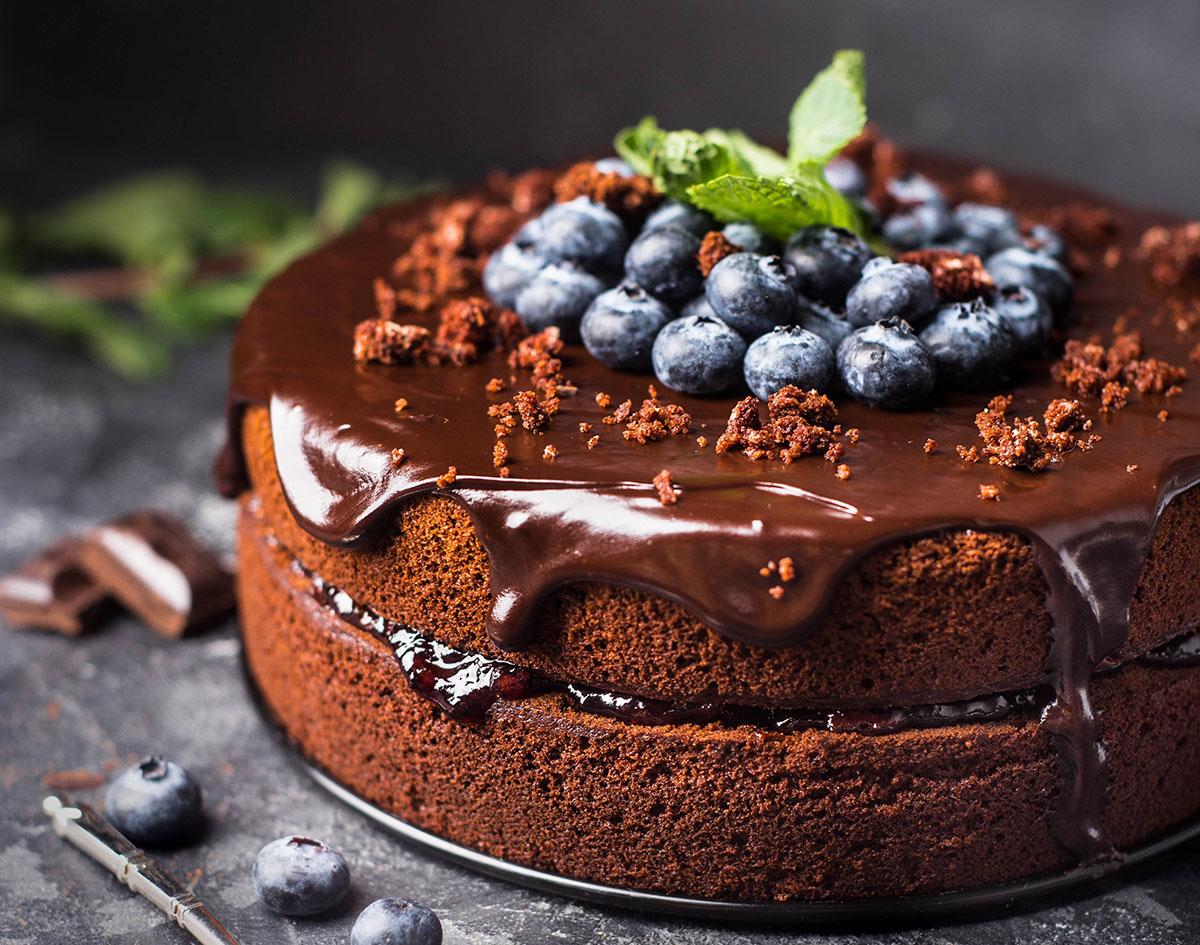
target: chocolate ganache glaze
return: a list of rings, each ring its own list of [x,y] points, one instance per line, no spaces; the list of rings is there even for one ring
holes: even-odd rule
[[[1112,853],[1098,823],[1105,785],[1104,758],[1087,692],[1093,668],[1126,639],[1130,601],[1160,512],[1173,497],[1200,481],[1200,390],[1193,382],[1169,402],[1169,421],[1159,419],[1165,399],[1144,395],[1108,417],[1084,402],[1103,441],[1039,472],[963,462],[952,447],[975,442],[974,416],[994,393],[1013,393],[1012,414],[1039,416],[1049,400],[1069,394],[1049,377],[1050,358],[1023,362],[1012,376],[977,394],[947,393],[928,409],[888,413],[838,397],[839,422],[862,432],[843,458],[854,474],[843,481],[817,456],[787,465],[701,448],[694,437],[703,433],[711,444],[724,428],[733,398],[701,399],[663,393],[693,416],[692,434],[640,445],[622,440],[619,427],[601,426],[595,393],[641,401],[648,378],[608,370],[576,344],[565,347],[564,374],[578,387],[543,434],[517,430],[509,439],[511,478],[500,477],[492,467],[493,424],[487,408],[509,396],[485,392],[489,378],[509,375],[503,354],[494,352],[465,367],[361,365],[351,359],[355,324],[376,314],[372,285],[412,239],[408,222],[430,205],[422,201],[379,212],[357,230],[293,265],[261,292],[241,326],[233,356],[229,444],[217,472],[227,495],[244,488],[237,421],[245,404],[268,406],[280,481],[295,518],[310,534],[335,545],[363,545],[394,521],[395,504],[420,493],[447,494],[466,508],[489,555],[493,603],[486,630],[503,648],[520,649],[541,603],[552,590],[575,581],[602,581],[639,588],[679,602],[721,634],[765,648],[793,645],[814,630],[838,580],[858,558],[885,544],[953,528],[1014,531],[1028,538],[1048,583],[1053,632],[1046,668],[1057,694],[1042,720],[1059,741],[1064,779],[1054,818],[1060,840],[1085,861]],[[1175,220],[1116,208],[1120,261],[1078,280],[1069,333],[1108,335],[1119,316],[1128,315],[1150,355],[1181,362],[1187,348],[1168,319],[1153,318],[1166,299],[1133,256],[1145,227]],[[1017,211],[1101,200],[1080,190],[1013,175],[1005,178]],[[794,559],[796,576],[776,600],[758,569],[783,555]],[[936,180],[959,180],[972,167],[942,158],[916,162]],[[668,468],[680,493],[677,505],[663,506],[651,479]],[[1002,502],[980,501],[980,483],[999,486]],[[590,451],[579,423],[592,423],[602,442]],[[458,477],[445,489],[436,482],[452,465]],[[547,443],[559,450],[553,464],[541,459]],[[432,317],[404,314],[401,320],[432,325]],[[392,464],[394,448],[404,448],[407,462]],[[928,438],[940,445],[931,455],[921,449]],[[398,415],[393,406],[400,397],[410,406]]]

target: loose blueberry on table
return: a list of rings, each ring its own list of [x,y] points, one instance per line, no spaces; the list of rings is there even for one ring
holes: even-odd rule
[[[123,772],[111,783],[107,791],[105,806],[108,819],[134,843],[142,846],[166,848],[181,845],[195,838],[203,827],[202,793],[198,782],[183,768],[158,756],[151,756]]]
[[[440,945],[443,939],[440,921],[430,908],[419,902],[397,898],[384,898],[371,903],[358,917],[352,929],[350,939],[351,945]]]
[[[345,897],[350,885],[350,875],[346,860],[319,840],[301,836],[287,836],[267,844],[259,851],[252,869],[252,877],[257,894],[267,908],[279,914],[291,916],[308,916],[323,913],[340,903]]]

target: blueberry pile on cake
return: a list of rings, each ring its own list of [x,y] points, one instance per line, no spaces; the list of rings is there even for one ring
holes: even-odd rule
[[[622,888],[737,902],[892,897],[990,886],[1110,861],[1196,817],[1200,803],[1200,397],[1187,377],[1200,361],[1200,224],[1134,210],[1064,185],[904,151],[866,124],[861,56],[840,53],[795,102],[786,155],[734,131],[666,131],[650,118],[616,136],[617,157],[512,175],[386,209],[277,277],[251,306],[234,347],[229,443],[217,470],[225,493],[240,497],[238,582],[247,662],[264,702],[302,753],[354,793],[422,830],[512,863]]]

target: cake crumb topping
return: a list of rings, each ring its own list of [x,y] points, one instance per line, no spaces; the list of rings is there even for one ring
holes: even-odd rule
[[[612,416],[604,418],[605,423],[621,423],[623,418],[626,423],[623,435],[626,440],[643,444],[664,439],[674,435],[686,435],[690,430],[692,418],[683,408],[675,404],[661,401],[657,397],[657,392],[651,385],[649,398],[644,399],[639,409],[634,412],[630,401],[624,402]],[[622,414],[622,419],[615,419],[618,413]]]
[[[1081,397],[1101,397],[1101,410],[1106,413],[1122,408],[1127,402],[1131,388],[1141,394],[1164,394],[1187,378],[1187,370],[1159,358],[1145,357],[1139,331],[1128,331],[1115,334],[1111,345],[1104,346],[1096,336],[1087,341],[1071,339],[1066,342],[1063,355],[1051,368],[1052,377]]]
[[[373,318],[359,322],[354,331],[353,358],[360,363],[378,363],[386,365],[397,365],[412,364],[424,355],[428,349],[430,334],[429,330],[419,325],[403,324],[388,320]]]
[[[835,470],[835,477],[843,481],[850,479],[852,475],[851,467],[847,464],[843,463],[837,466]]]
[[[707,232],[701,242],[696,258],[701,275],[707,278],[713,267],[724,258],[743,251],[742,247],[732,242],[719,229]]]
[[[559,454],[558,448],[552,444],[547,444],[543,450],[542,457],[545,462],[554,462]]]
[[[899,262],[920,266],[931,274],[938,299],[944,302],[957,302],[968,301],[991,293],[996,287],[978,255],[946,249],[925,249],[903,253],[898,258]]]
[[[924,443],[922,448],[924,453],[928,455],[934,453],[937,448],[937,441],[929,437]]]
[[[653,478],[652,483],[657,491],[660,503],[665,506],[673,505],[678,502],[678,491],[674,484],[670,469],[663,469]]]
[[[493,462],[494,468],[499,469],[503,467],[507,464],[509,453],[508,447],[502,440],[498,440],[493,447]]]
[[[991,484],[981,484],[979,486],[979,496],[981,500],[998,502],[1001,501],[1001,494],[998,486]]]
[[[458,473],[456,466],[452,465],[435,481],[438,488],[444,488],[456,481]]]
[[[804,391],[793,385],[787,385],[769,397],[767,403],[768,418],[764,425],[760,410],[761,401],[751,396],[744,398],[735,404],[730,414],[725,431],[717,441],[715,449],[718,454],[737,449],[753,460],[776,459],[789,463],[802,456],[825,452],[833,443],[834,433],[830,428],[836,416],[836,408],[829,398],[815,390]]]
[[[406,398],[401,397],[396,399],[394,403],[394,412],[399,414],[406,410],[409,402]]]
[[[1138,256],[1148,267],[1152,279],[1162,287],[1176,287],[1189,276],[1200,276],[1200,221],[1190,221],[1175,227],[1157,226],[1151,227],[1144,232],[1140,240],[1137,252]]]
[[[554,182],[554,195],[559,202],[565,202],[582,196],[609,209],[628,224],[638,225],[663,199],[650,178],[642,175],[626,176],[616,172],[604,172],[597,169],[595,163],[582,162],[573,165]]]
[[[1056,399],[1047,404],[1041,423],[1034,417],[1009,417],[1007,413],[1012,403],[1012,396],[997,396],[990,401],[987,407],[976,415],[975,422],[982,445],[969,448],[958,447],[960,457],[970,462],[978,462],[982,455],[993,465],[1037,471],[1060,461],[1069,451],[1090,449],[1100,438],[1089,432],[1093,423],[1085,417],[1079,401]]]
[[[401,448],[393,448],[390,453],[390,460],[392,465],[398,467],[404,463],[407,455],[405,449]]]
[[[768,593],[773,599],[778,600],[782,599],[785,595],[785,588],[781,585],[774,585],[768,589]]]

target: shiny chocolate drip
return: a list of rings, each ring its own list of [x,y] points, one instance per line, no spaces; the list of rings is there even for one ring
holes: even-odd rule
[[[501,478],[492,467],[493,423],[486,409],[507,396],[486,394],[488,379],[509,374],[499,352],[466,367],[356,365],[350,357],[354,324],[375,314],[372,283],[407,246],[401,227],[429,204],[395,207],[293,266],[263,289],[240,328],[233,359],[229,446],[218,468],[227,494],[243,488],[238,417],[246,404],[268,407],[281,485],[295,518],[312,535],[336,545],[365,545],[393,523],[399,502],[430,491],[451,496],[467,510],[489,555],[492,605],[486,628],[500,646],[516,650],[526,642],[540,605],[553,590],[573,582],[598,581],[638,588],[678,602],[722,635],[765,648],[790,646],[812,635],[839,580],[860,558],[881,546],[952,528],[1016,531],[1030,540],[1047,581],[1054,628],[1046,665],[1055,678],[1056,702],[1045,710],[1045,726],[1059,744],[1063,781],[1052,818],[1058,839],[1083,861],[1111,855],[1099,819],[1106,788],[1103,749],[1087,694],[1092,671],[1127,636],[1128,608],[1160,511],[1175,495],[1200,481],[1200,386],[1193,382],[1169,402],[1170,421],[1160,422],[1163,397],[1138,397],[1126,408],[1095,423],[1103,442],[1042,472],[966,464],[952,450],[975,441],[974,416],[993,392],[1014,392],[1013,413],[1040,415],[1048,401],[1067,392],[1049,378],[1049,359],[1027,361],[985,393],[943,395],[926,410],[884,413],[839,397],[839,421],[863,434],[844,456],[854,475],[843,482],[818,457],[786,465],[701,449],[694,436],[716,441],[733,400],[669,396],[694,418],[692,435],[637,446],[622,440],[619,428],[600,425],[595,393],[640,401],[648,378],[609,371],[576,345],[564,351],[564,372],[579,388],[542,435],[519,430],[509,439],[511,478]],[[1119,261],[1079,280],[1073,316],[1077,334],[1107,332],[1131,308],[1149,354],[1181,363],[1188,348],[1168,319],[1151,319],[1165,299],[1135,260],[1136,242],[1146,227],[1176,220],[1117,208]],[[1097,199],[1079,190],[1013,175],[1006,178],[1016,210]],[[776,600],[758,569],[785,555],[795,562],[796,578]],[[666,467],[681,490],[679,504],[663,508],[650,481]],[[960,179],[971,167],[960,162],[927,159],[917,164],[937,179]],[[1002,502],[980,502],[978,484],[998,485]],[[594,424],[602,443],[590,451],[579,423]],[[450,465],[459,473],[449,490],[435,484]],[[553,465],[540,460],[550,442],[559,450]],[[399,446],[409,459],[396,467],[390,453]],[[921,450],[927,438],[941,445],[931,456]],[[410,405],[401,415],[392,408],[399,397]],[[431,316],[397,316],[432,325]]]

